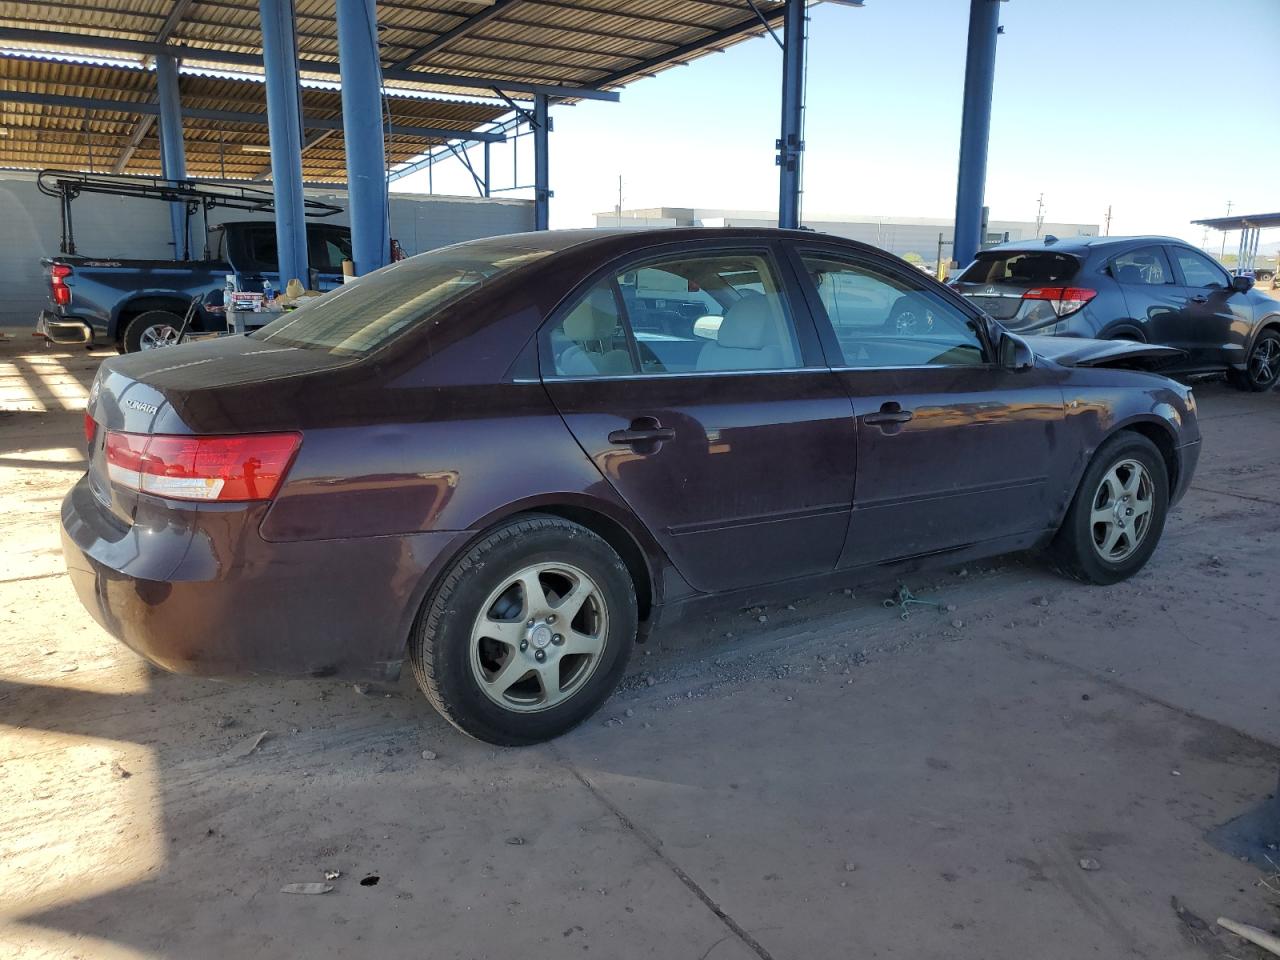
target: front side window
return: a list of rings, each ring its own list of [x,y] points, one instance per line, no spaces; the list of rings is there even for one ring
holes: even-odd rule
[[[1161,285],[1174,282],[1163,253],[1159,247],[1146,247],[1121,254],[1112,261],[1111,268],[1112,275],[1120,283],[1130,285]]]
[[[1225,288],[1230,286],[1230,279],[1223,269],[1207,257],[1197,251],[1184,248],[1174,248],[1173,252],[1183,276],[1186,286],[1205,288]]]
[[[620,271],[597,284],[585,294],[549,330],[546,339],[556,376],[608,376],[628,373],[667,374],[795,369],[801,366],[801,352],[791,313],[770,258],[765,253],[685,255],[652,261]]]
[[[971,365],[985,363],[983,345],[974,320],[921,282],[869,264],[833,259],[814,253],[800,256],[839,342],[844,364],[850,367],[904,367],[938,365]]]

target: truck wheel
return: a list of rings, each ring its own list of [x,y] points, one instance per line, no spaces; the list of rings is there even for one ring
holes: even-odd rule
[[[554,516],[529,515],[499,526],[471,546],[426,599],[409,643],[410,659],[417,682],[432,705],[459,730],[475,738],[499,745],[528,745],[556,737],[591,715],[614,690],[624,670],[637,631],[637,604],[632,580],[624,563],[605,541],[584,527]]]
[[[179,341],[179,333],[183,320],[177,315],[167,310],[151,310],[140,314],[128,321],[121,336],[120,349],[122,353],[132,353],[144,350],[151,350],[176,345]]]

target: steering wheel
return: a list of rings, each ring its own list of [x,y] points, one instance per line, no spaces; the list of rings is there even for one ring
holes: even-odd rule
[[[927,304],[908,295],[902,295],[894,302],[885,325],[886,333],[901,336],[918,336],[931,334],[934,326],[934,314]]]

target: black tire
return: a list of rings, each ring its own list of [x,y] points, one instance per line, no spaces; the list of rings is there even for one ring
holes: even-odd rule
[[[1084,474],[1064,521],[1048,551],[1051,562],[1060,573],[1082,581],[1103,585],[1112,584],[1131,577],[1145,565],[1158,544],[1166,519],[1169,500],[1169,477],[1164,459],[1153,442],[1139,433],[1124,430],[1111,437],[1101,445]],[[1151,518],[1136,546],[1129,555],[1115,562],[1105,558],[1095,539],[1095,526],[1092,522],[1093,511],[1104,481],[1113,468],[1128,461],[1136,461],[1144,467],[1150,480]]]
[[[417,683],[431,704],[460,731],[477,739],[504,746],[520,746],[546,741],[566,732],[594,713],[615,689],[622,676],[636,636],[638,615],[634,584],[624,563],[607,543],[585,527],[554,516],[528,515],[497,527],[472,545],[444,576],[426,598],[410,639],[409,657]],[[516,712],[497,703],[481,687],[472,664],[472,631],[489,597],[525,567],[541,564],[570,563],[592,579],[606,610],[603,648],[592,671],[564,701],[532,712]]]
[[[175,331],[181,330],[183,318],[172,312],[165,310],[150,310],[137,315],[128,321],[121,335],[119,348],[122,353],[134,353],[143,349],[143,336],[151,328],[168,327]]]
[[[1268,329],[1259,334],[1251,348],[1244,370],[1230,370],[1227,375],[1231,383],[1241,390],[1252,392],[1263,392],[1273,389],[1280,380],[1280,332],[1274,329]]]

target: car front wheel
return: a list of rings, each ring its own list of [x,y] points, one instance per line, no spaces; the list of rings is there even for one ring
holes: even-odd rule
[[[1231,371],[1230,380],[1241,389],[1256,392],[1262,392],[1272,389],[1280,378],[1280,334],[1273,330],[1266,330],[1258,336],[1249,354],[1244,371]]]
[[[1132,431],[1123,431],[1107,440],[1098,450],[1085,473],[1063,523],[1050,548],[1050,556],[1059,571],[1080,580],[1100,584],[1112,584],[1132,576],[1146,564],[1161,537],[1168,508],[1169,483],[1166,465],[1158,449],[1148,438]]]
[[[427,597],[410,641],[410,658],[417,682],[432,705],[459,730],[478,739],[501,745],[525,745],[552,739],[589,717],[611,693],[622,676],[637,630],[637,606],[633,583],[625,564],[605,541],[586,528],[555,516],[526,516],[492,530],[469,548]]]

